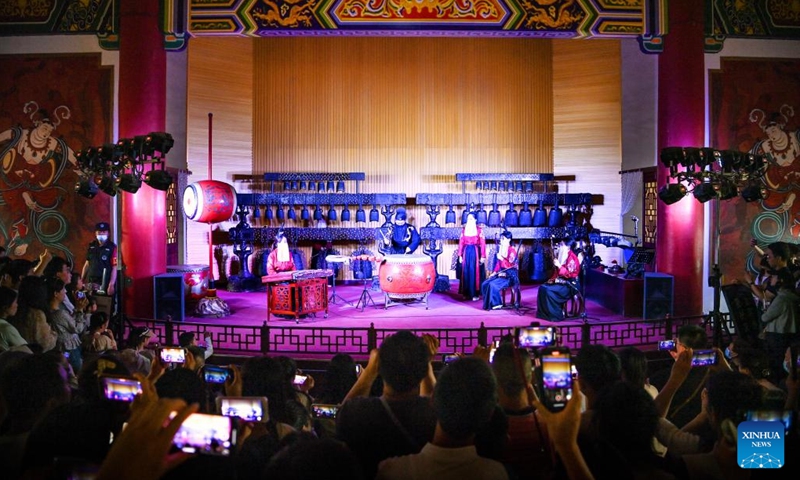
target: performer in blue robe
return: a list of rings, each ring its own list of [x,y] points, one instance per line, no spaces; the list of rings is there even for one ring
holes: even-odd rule
[[[420,237],[415,227],[406,222],[407,216],[405,208],[398,208],[395,213],[394,223],[391,227],[391,236],[384,238],[385,250],[386,254],[413,254],[420,244]]]

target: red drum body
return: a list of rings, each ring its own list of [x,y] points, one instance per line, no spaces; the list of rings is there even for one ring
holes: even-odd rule
[[[185,287],[185,297],[187,304],[195,304],[207,295],[209,276],[209,265],[191,264],[189,265],[175,265],[167,266],[167,273],[182,273]]]
[[[202,223],[218,223],[230,220],[236,211],[237,203],[236,191],[233,186],[224,182],[212,180],[204,180],[187,186],[183,193],[183,210],[188,219]]]
[[[380,266],[379,275],[381,288],[389,298],[402,299],[414,298],[423,299],[434,289],[436,274],[433,262],[427,255],[404,255],[387,255]]]

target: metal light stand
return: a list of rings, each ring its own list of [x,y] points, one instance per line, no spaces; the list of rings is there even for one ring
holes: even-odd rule
[[[723,325],[730,338],[730,333],[724,325],[722,313],[720,312],[721,304],[721,272],[719,267],[720,233],[720,198],[716,197],[713,206],[715,210],[714,219],[713,263],[708,281],[709,285],[713,288],[713,310],[707,314],[704,323],[706,327],[710,321],[713,331],[712,340],[714,347],[722,347],[723,343]]]

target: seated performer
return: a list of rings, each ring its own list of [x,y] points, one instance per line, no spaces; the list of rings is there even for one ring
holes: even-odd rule
[[[391,233],[389,237],[384,237],[385,250],[387,254],[413,254],[420,244],[420,237],[415,227],[406,222],[407,215],[405,209],[401,207],[396,210],[394,219],[394,223],[390,228]]]
[[[268,275],[274,275],[277,273],[292,271],[296,270],[295,264],[288,246],[288,241],[283,231],[279,231],[275,239],[275,247],[269,255],[267,262],[267,271]]]
[[[474,213],[470,213],[467,218],[467,222],[464,227],[459,241],[458,252],[459,261],[461,268],[459,291],[467,300],[471,299],[476,302],[479,298],[480,287],[485,278],[486,244],[484,234],[482,229],[476,225],[476,218]]]
[[[512,233],[506,230],[501,233],[499,246],[493,273],[481,284],[481,293],[483,297],[483,310],[498,309],[502,307],[502,290],[513,285],[519,281],[518,276],[518,261],[516,249],[511,245]]]
[[[570,240],[562,240],[559,244],[555,253],[554,264],[556,270],[553,277],[539,287],[537,301],[537,318],[552,321],[559,321],[565,319],[563,310],[564,304],[578,292],[577,279],[580,273],[582,253],[577,253],[573,248],[576,244]]]

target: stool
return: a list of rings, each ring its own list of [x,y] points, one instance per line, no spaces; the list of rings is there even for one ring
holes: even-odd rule
[[[565,302],[563,309],[565,318],[570,317],[579,317],[584,310],[585,306],[585,300],[583,296],[580,291],[577,291],[572,297]]]
[[[502,302],[503,308],[512,308],[518,313],[520,313],[521,295],[520,289],[520,285],[518,282],[516,285],[510,286],[505,288],[501,290]],[[510,304],[506,302],[506,294],[508,290],[510,293]]]

